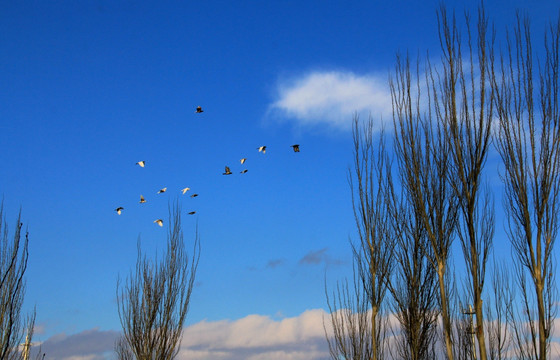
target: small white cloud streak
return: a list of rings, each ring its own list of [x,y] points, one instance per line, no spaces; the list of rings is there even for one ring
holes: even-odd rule
[[[356,113],[361,116],[372,116],[374,120],[389,119],[392,113],[391,98],[387,76],[375,75],[358,75],[351,72],[331,71],[321,72],[317,71],[309,73],[301,78],[284,81],[279,81],[276,98],[269,108],[270,112],[282,118],[286,118],[293,121],[302,126],[310,126],[323,125],[330,128],[341,129],[351,129],[352,116]]]

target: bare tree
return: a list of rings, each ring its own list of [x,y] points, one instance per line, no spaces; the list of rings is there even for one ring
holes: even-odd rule
[[[347,279],[342,282],[337,284],[336,290],[330,295],[326,294],[327,301],[330,314],[330,323],[332,330],[331,335],[324,324],[330,354],[332,359],[365,360],[372,359],[372,337],[371,332],[369,302],[364,287],[360,280],[356,278],[356,269],[352,288],[351,290]]]
[[[393,190],[389,206],[392,210],[392,223],[395,228],[396,240],[394,261],[395,265],[394,275],[388,285],[393,298],[393,308],[400,325],[400,330],[396,347],[398,357],[411,360],[432,359],[436,357],[435,346],[437,338],[437,321],[439,313],[437,309],[437,281],[435,269],[429,263],[426,251],[430,251],[429,245],[425,230],[419,217],[414,211],[412,204],[406,199],[399,201]]]
[[[396,358],[417,360],[422,359],[432,359],[436,357],[435,347],[437,342],[437,322],[439,314],[437,310],[437,279],[435,269],[429,261],[431,248],[427,236],[420,214],[416,213],[414,205],[410,198],[404,193],[395,188],[395,183],[402,183],[405,176],[400,166],[396,182],[390,178],[386,199],[390,214],[395,236],[394,271],[388,286],[393,298],[392,307],[400,326],[398,330],[394,332],[397,340],[395,346]]]
[[[117,299],[120,319],[123,327],[123,337],[117,341],[115,349],[120,360],[128,359],[147,360],[170,360],[175,358],[178,352],[181,338],[183,325],[187,314],[199,259],[200,249],[198,234],[196,232],[193,255],[189,258],[185,250],[181,221],[180,207],[176,204],[170,212],[170,221],[166,252],[163,259],[149,260],[142,252],[138,242],[138,257],[135,269],[122,285],[120,279],[117,283]]]
[[[23,343],[27,335],[27,342],[31,343],[35,318],[34,310],[29,316],[24,316],[21,311],[23,304],[25,292],[25,281],[24,277],[29,255],[28,248],[29,236],[28,232],[22,233],[23,224],[21,220],[21,211],[18,216],[14,236],[10,239],[6,221],[3,215],[3,203],[0,207],[0,232],[2,236],[0,248],[0,359],[21,359],[22,355],[19,350],[19,346]]]
[[[358,231],[358,241],[353,244],[354,261],[371,309],[371,360],[383,359],[385,333],[387,329],[382,325],[384,320],[382,308],[387,290],[387,283],[391,274],[394,242],[386,198],[389,169],[383,131],[379,136],[376,149],[374,138],[375,132],[373,121],[370,117],[361,129],[359,120],[356,115],[353,122],[354,158],[354,169],[349,171],[348,178],[351,190],[354,214]]]
[[[416,77],[413,78],[408,57],[404,61],[397,55],[396,72],[390,82],[392,96],[393,116],[395,131],[395,152],[401,178],[403,195],[408,198],[425,232],[430,249],[424,252],[437,275],[438,288],[437,292],[447,359],[453,359],[453,332],[448,273],[451,245],[456,235],[459,205],[450,182],[450,175],[452,162],[450,144],[445,138],[446,132],[444,123],[435,120],[431,107],[436,105],[430,84],[434,83],[433,69],[428,64],[426,86],[422,87],[422,83],[418,63],[416,67]],[[422,110],[423,102],[427,102],[426,111]]]
[[[376,148],[374,138],[375,134],[373,121],[371,117],[362,127],[357,114],[353,120],[353,169],[349,169],[348,178],[351,190],[354,215],[358,232],[358,240],[352,243],[353,257],[355,269],[354,274],[355,297],[350,297],[347,283],[343,286],[339,285],[331,306],[331,313],[341,310],[341,314],[330,316],[336,337],[329,341],[333,359],[338,359],[338,355],[332,351],[349,348],[346,342],[366,341],[359,346],[363,349],[359,351],[361,357],[351,357],[355,359],[375,360],[384,358],[384,345],[387,328],[383,310],[383,306],[392,265],[393,242],[385,193],[387,186],[386,176],[388,168],[383,132],[379,137],[380,140]],[[370,337],[358,339],[352,334],[357,326],[362,328],[366,324],[370,327],[366,333]],[[347,314],[341,308],[353,301],[357,302],[348,309],[357,311],[355,315]],[[358,322],[350,322],[350,316],[357,316]],[[362,317],[367,314],[370,318],[366,323]]]
[[[492,297],[488,299],[486,307],[486,323],[488,338],[488,357],[493,360],[499,360],[506,359],[508,350],[511,343],[511,337],[510,324],[507,320],[511,318],[509,313],[514,307],[514,293],[511,281],[511,273],[507,268],[505,263],[498,263],[494,262],[494,266],[490,285]]]
[[[451,185],[458,200],[461,216],[458,225],[458,234],[467,268],[468,282],[468,293],[474,307],[473,311],[476,318],[476,324],[473,329],[478,345],[479,359],[486,360],[487,356],[482,299],[485,280],[486,266],[492,243],[494,228],[494,213],[493,204],[488,189],[484,187],[483,176],[483,169],[490,149],[492,122],[494,114],[494,89],[488,80],[493,74],[493,45],[487,41],[488,21],[483,7],[479,7],[476,36],[473,41],[470,16],[466,14],[467,40],[467,53],[463,54],[461,35],[456,24],[454,16],[449,17],[443,5],[438,14],[440,29],[440,40],[442,47],[442,71],[431,81],[436,120],[444,125],[445,132],[452,158],[449,175]]]
[[[526,276],[518,275],[527,315],[535,313],[536,327],[531,333],[529,344],[533,348],[527,351],[533,359],[547,359],[552,324],[555,314],[554,301],[557,297],[554,276],[553,251],[558,229],[558,211],[560,191],[560,154],[559,71],[560,18],[550,27],[545,35],[543,61],[538,64],[538,73],[534,75],[533,53],[529,19],[518,14],[512,40],[508,35],[508,50],[501,60],[501,74],[492,78],[496,93],[497,113],[500,125],[497,144],[504,166],[502,177],[505,187],[505,207],[508,224],[507,231],[516,257],[525,270],[530,284],[524,287]],[[534,294],[534,303],[530,299],[529,290]],[[526,346],[517,342],[520,347]]]

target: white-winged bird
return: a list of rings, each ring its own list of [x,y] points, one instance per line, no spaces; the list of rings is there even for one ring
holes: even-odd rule
[[[166,192],[167,188],[165,187],[161,189],[156,193],[158,194]]]
[[[153,222],[155,223],[161,227],[163,226],[163,221],[162,219],[158,219]]]
[[[122,207],[118,207],[114,210],[116,211],[118,215],[121,215],[121,213],[124,208]]]
[[[144,195],[140,195],[140,199],[139,203],[145,203],[146,201],[144,197],[142,196]]]
[[[144,166],[145,168],[145,161],[140,161],[135,164],[138,165],[143,168]]]
[[[225,166],[225,173],[224,171],[223,175],[231,175],[232,173],[229,167],[227,166]]]
[[[201,113],[205,111],[203,110],[202,110],[201,106],[197,106],[195,113]]]
[[[261,151],[264,155],[266,152],[266,146],[261,146],[257,148],[260,153]]]
[[[291,148],[292,146],[294,152],[300,152],[299,145],[300,144],[294,144],[296,145],[291,145]]]
[[[181,190],[183,195],[188,191],[191,189],[188,187],[185,188]]]
[[[243,164],[244,164],[247,159],[246,158],[242,158],[241,160],[240,158],[240,163]]]

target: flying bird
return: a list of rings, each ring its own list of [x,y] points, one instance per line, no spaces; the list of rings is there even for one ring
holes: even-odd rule
[[[199,196],[199,195],[195,193],[196,194],[192,194],[191,197],[192,198]]]
[[[118,215],[121,215],[121,213],[124,208],[122,207],[118,207],[114,210],[116,211]]]
[[[239,173],[243,174],[248,172],[248,170],[246,169],[243,170]]]
[[[143,168],[144,166],[145,168],[145,161],[140,161],[135,164],[138,165]]]
[[[166,192],[167,188],[165,187],[161,189],[156,193],[158,194]]]
[[[197,212],[196,211],[192,211],[187,214],[189,215],[193,215]]]
[[[191,189],[188,187],[185,188],[181,190],[183,195],[188,191]]]
[[[145,203],[146,202],[145,198],[141,195],[140,194],[140,199],[139,203]]]
[[[201,106],[197,106],[195,113],[201,113],[205,111],[203,110],[202,110]]]
[[[266,146],[261,146],[257,148],[260,153],[261,151],[264,155],[266,152]]]
[[[241,160],[240,158],[240,163],[243,164],[244,164],[247,159],[246,158],[242,158]]]
[[[161,227],[163,226],[163,221],[162,219],[158,219],[153,222],[155,223]]]
[[[225,173],[224,171],[223,175],[231,175],[232,173],[229,167],[227,166],[225,166]]]
[[[294,144],[296,145],[291,145],[291,148],[292,146],[294,152],[300,152],[299,145],[300,144]]]

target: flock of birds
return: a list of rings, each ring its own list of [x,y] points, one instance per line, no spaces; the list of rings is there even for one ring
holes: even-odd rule
[[[295,144],[291,145],[292,149],[296,153],[300,152],[300,144]],[[265,154],[266,152],[267,146],[259,146],[257,149],[259,153]],[[124,206],[119,206],[113,210],[120,216],[123,210],[124,210]],[[146,161],[142,160],[134,163],[143,169],[146,165]],[[233,174],[229,166],[225,166],[225,170],[223,175],[229,175]],[[163,219],[157,219],[152,222],[163,228]],[[167,187],[163,187],[155,194],[161,194],[167,192]],[[198,106],[194,112],[199,114],[204,112],[201,106]],[[181,189],[182,194],[184,195],[191,190],[189,187],[184,187],[186,188]],[[142,204],[147,202],[141,193],[139,203]],[[246,162],[247,158],[241,158],[240,160],[241,166]],[[246,168],[239,172],[242,174],[249,172]],[[199,196],[196,192],[189,196],[192,198]],[[186,214],[190,215],[194,215],[197,211],[191,211]]]

